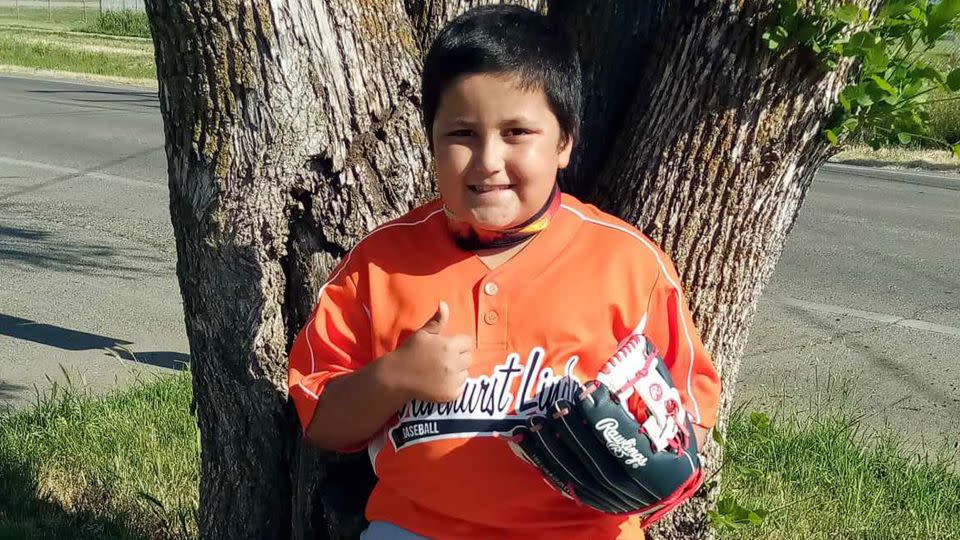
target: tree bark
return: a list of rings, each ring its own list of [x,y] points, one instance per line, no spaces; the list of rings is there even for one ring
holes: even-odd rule
[[[425,138],[420,125],[418,88],[422,55],[444,22],[482,0],[193,0],[146,0],[154,39],[169,172],[170,202],[178,254],[177,266],[192,357],[196,413],[201,433],[202,463],[200,533],[205,538],[353,538],[362,527],[362,507],[373,481],[366,458],[327,455],[304,447],[285,391],[287,350],[311,309],[327,272],[368,230],[433,196]],[[801,51],[772,54],[759,39],[773,12],[769,2],[552,0],[546,10],[577,39],[584,67],[585,101],[583,130],[574,162],[562,177],[563,188],[637,225],[660,244],[675,261],[687,291],[694,318],[725,382],[721,426],[732,397],[740,358],[758,297],[773,268],[814,173],[830,152],[819,131],[847,77],[848,66],[827,72]],[[655,538],[707,537],[703,516],[712,494],[707,492],[659,526]],[[528,8],[545,9],[542,0],[527,0]],[[715,465],[720,452],[711,446],[706,449]]]
[[[580,50],[602,49],[593,56],[602,64],[633,44],[639,50],[634,57],[640,72],[635,81],[624,80],[621,69],[593,80],[587,90],[588,126],[596,126],[584,136],[608,152],[587,152],[576,175],[567,179],[567,189],[636,225],[661,245],[677,265],[697,326],[725,384],[719,414],[721,430],[733,399],[740,362],[759,296],[770,277],[812,178],[832,150],[819,133],[848,77],[849,64],[828,72],[807,51],[795,50],[785,55],[768,52],[760,38],[773,16],[773,6],[763,2],[650,2],[632,12],[613,2],[551,3],[551,15],[561,3],[565,19],[603,25],[606,31],[579,32]],[[659,524],[651,536],[664,539],[704,538],[710,535],[704,517],[716,494],[716,489],[707,489]],[[722,459],[721,450],[711,442],[706,449],[710,473],[715,473]],[[639,40],[625,45],[618,36],[636,34]],[[584,68],[594,73],[610,67],[604,65]]]

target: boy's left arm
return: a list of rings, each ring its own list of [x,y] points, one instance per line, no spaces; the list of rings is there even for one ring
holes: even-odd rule
[[[669,369],[684,406],[689,414],[696,433],[698,448],[702,448],[709,431],[715,424],[721,388],[721,381],[710,356],[706,351],[691,315],[676,272],[665,256],[663,262],[667,271],[661,273],[651,297],[647,313],[647,323],[644,333],[654,343]]]

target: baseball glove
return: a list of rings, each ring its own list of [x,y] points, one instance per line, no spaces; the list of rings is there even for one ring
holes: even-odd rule
[[[640,334],[633,334],[620,343],[617,351],[594,381],[587,383],[572,400],[558,399],[546,414],[534,416],[512,433],[508,441],[516,454],[540,470],[547,482],[565,495],[587,506],[608,514],[641,514],[645,528],[694,494],[704,481],[692,425],[683,407],[669,371],[651,343]],[[631,411],[639,411],[638,419]]]

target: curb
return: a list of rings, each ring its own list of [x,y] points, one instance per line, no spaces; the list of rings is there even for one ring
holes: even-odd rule
[[[870,178],[957,191],[960,191],[960,176],[951,176],[939,174],[898,170],[893,170],[842,164],[828,163],[821,166],[820,171],[845,174]]]
[[[104,76],[82,73],[48,70],[0,64],[0,77],[4,77],[35,80],[53,83],[59,83],[129,91],[141,90],[158,91],[158,83],[151,79],[130,79],[119,77]]]

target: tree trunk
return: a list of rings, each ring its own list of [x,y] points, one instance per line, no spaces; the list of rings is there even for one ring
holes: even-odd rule
[[[733,399],[740,362],[759,296],[771,275],[812,178],[832,150],[821,134],[821,124],[830,115],[847,78],[848,64],[828,72],[808,53],[800,49],[785,55],[771,53],[760,40],[773,15],[773,5],[761,2],[644,2],[640,8],[599,1],[586,2],[560,1],[551,4],[551,14],[574,22],[581,51],[588,51],[586,70],[594,74],[587,89],[586,149],[574,176],[565,178],[567,190],[638,226],[672,257],[682,278],[695,322],[724,382],[719,421],[722,430]],[[651,536],[665,540],[709,537],[705,516],[718,490],[702,489],[696,498],[661,522]],[[710,474],[718,472],[722,450],[711,442],[706,449]],[[623,63],[630,61],[638,74],[632,78]]]
[[[350,538],[362,528],[362,508],[373,480],[366,457],[332,457],[302,446],[297,421],[286,398],[286,352],[310,310],[326,274],[366,231],[432,197],[425,137],[420,126],[418,89],[422,54],[443,23],[482,0],[193,0],[146,0],[154,40],[168,161],[171,211],[178,253],[177,266],[192,357],[196,412],[201,433],[202,463],[200,531],[203,538]],[[766,2],[554,0],[547,12],[571,30],[581,50],[586,94],[583,133],[573,165],[562,177],[563,188],[638,225],[672,256],[683,278],[695,319],[724,379],[723,420],[731,400],[739,361],[758,296],[769,277],[814,172],[829,153],[819,132],[846,78],[846,67],[829,73],[801,53],[771,55],[759,40],[772,9]],[[659,527],[659,538],[703,537],[706,494]],[[528,7],[544,9],[542,0],[527,0]]]

